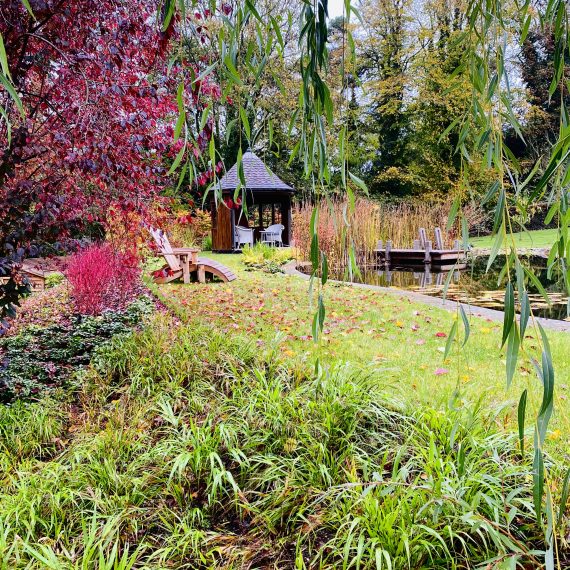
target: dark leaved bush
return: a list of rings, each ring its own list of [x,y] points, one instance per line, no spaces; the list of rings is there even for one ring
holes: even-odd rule
[[[122,311],[106,311],[100,316],[90,316],[76,315],[70,322],[58,323],[45,327],[29,326],[17,335],[0,339],[0,402],[5,403],[18,399],[34,398],[45,392],[67,384],[75,371],[88,364],[95,350],[117,335],[129,333],[141,320],[143,316],[152,312],[154,302],[148,297],[142,296]]]

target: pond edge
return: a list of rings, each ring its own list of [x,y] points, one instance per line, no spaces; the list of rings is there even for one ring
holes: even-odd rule
[[[398,287],[386,287],[375,285],[342,281],[329,279],[330,282],[353,287],[377,291],[410,299],[431,306],[451,312],[456,312],[457,308],[457,301],[445,300],[415,292],[397,288]],[[468,315],[483,318],[492,321],[503,322],[505,312],[497,310],[481,307],[465,303],[459,303]],[[540,317],[534,317],[534,320],[539,323],[543,328],[559,332],[570,333],[570,322]],[[310,276],[302,272],[297,269],[298,261],[294,260],[289,262],[282,267],[283,272],[287,275],[299,277],[305,280],[309,280]]]

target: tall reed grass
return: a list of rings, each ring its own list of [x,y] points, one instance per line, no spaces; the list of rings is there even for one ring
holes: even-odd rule
[[[433,230],[437,227],[441,228],[445,247],[451,247],[460,234],[456,225],[447,232],[446,227],[451,204],[402,203],[398,204],[387,204],[364,198],[356,198],[354,210],[350,209],[346,199],[324,200],[317,204],[319,248],[327,254],[329,266],[336,271],[347,267],[349,247],[354,244],[358,265],[364,265],[372,263],[375,257],[374,252],[378,240],[392,240],[394,247],[411,247],[414,240],[419,238],[419,229],[423,227],[428,233],[428,239],[434,240]],[[309,260],[311,240],[310,231],[310,221],[314,206],[308,202],[297,206],[293,213],[293,238],[301,259],[305,261]],[[467,210],[469,224],[478,222],[479,212]]]

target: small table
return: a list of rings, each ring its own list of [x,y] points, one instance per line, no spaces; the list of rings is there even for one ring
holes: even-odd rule
[[[183,283],[190,283],[190,264],[198,266],[198,254],[200,250],[198,248],[188,247],[184,247],[182,248],[172,248],[173,253],[178,259],[183,271]]]
[[[265,230],[261,230],[260,233],[260,238],[262,243],[265,243],[274,245],[280,241],[279,238],[279,234],[275,232]]]

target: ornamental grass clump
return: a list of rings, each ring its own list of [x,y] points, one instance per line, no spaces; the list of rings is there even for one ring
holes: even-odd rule
[[[302,376],[292,374],[272,346],[260,355],[257,344],[195,324],[184,326],[162,315],[134,335],[118,337],[101,352],[85,378],[79,404],[41,431],[33,406],[3,417],[6,434],[14,423],[32,440],[23,448],[12,440],[0,449],[4,485],[0,492],[0,554],[7,567],[52,568],[336,568],[416,568],[539,567],[543,554],[542,530],[535,520],[533,502],[527,479],[533,477],[530,461],[520,459],[514,438],[501,432],[478,410],[435,411],[423,408],[408,409],[386,399],[380,373],[340,365]],[[563,537],[569,526],[565,518],[556,536]],[[48,456],[38,456],[38,445],[51,450]],[[559,541],[561,556],[565,556],[564,543]]]
[[[246,267],[254,269],[261,269],[269,273],[276,273],[281,271],[281,266],[293,258],[293,251],[290,247],[285,248],[272,246],[265,243],[258,242],[252,246],[246,244],[242,250],[242,261]]]

